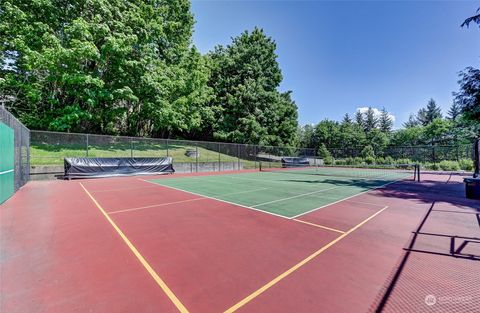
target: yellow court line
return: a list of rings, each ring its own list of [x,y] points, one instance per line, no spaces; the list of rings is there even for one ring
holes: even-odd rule
[[[116,231],[140,262],[160,287],[174,304],[180,312],[184,313],[188,313],[188,311],[166,284],[158,275],[146,260],[140,253],[127,237],[109,216],[106,212],[97,201],[85,187],[80,183],[81,186],[90,198],[108,221]]]
[[[388,206],[386,206],[380,210],[369,217],[346,232],[324,246],[300,262],[295,265],[266,284],[245,298],[240,301],[230,308],[223,313],[229,313],[234,312],[270,288],[279,282],[286,277],[294,272],[313,259],[340,241],[351,233],[388,208]]]
[[[293,219],[294,221],[302,223],[316,227],[331,231],[344,234],[346,232],[340,230],[328,227],[316,224],[301,220],[297,219]]]
[[[110,212],[106,213],[110,215],[118,213],[127,212],[145,209],[150,208],[158,207],[163,206],[182,203],[195,201],[208,199],[203,197],[201,198],[196,198],[185,200],[178,201],[166,203],[157,204],[153,205],[146,206],[133,208],[120,210]]]

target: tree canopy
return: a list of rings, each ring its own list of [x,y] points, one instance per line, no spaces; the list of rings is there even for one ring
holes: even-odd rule
[[[114,0],[110,1],[92,0],[69,1],[49,0],[42,1],[6,0],[1,3],[0,16],[0,35],[3,39],[1,50],[2,64],[8,62],[12,66],[3,66],[1,70],[3,79],[0,88],[3,93],[14,95],[17,99],[13,110],[27,126],[36,129],[141,135],[168,135],[174,133],[187,133],[199,126],[201,120],[211,115],[210,109],[203,104],[211,98],[211,90],[206,84],[208,77],[206,62],[191,44],[191,37],[194,23],[189,0],[155,1],[132,1]]]
[[[20,0],[2,0],[0,5],[0,91],[3,97],[14,98],[15,102],[9,107],[29,128],[60,131],[211,140],[270,145],[304,146],[323,150],[332,147],[369,146],[375,151],[390,145],[447,144],[469,142],[480,133],[480,70],[469,66],[459,74],[459,90],[454,93],[454,101],[445,120],[438,104],[432,99],[415,114],[411,114],[403,129],[394,129],[392,117],[384,107],[380,112],[372,108],[359,110],[353,115],[346,114],[341,122],[325,119],[314,125],[298,126],[297,107],[292,97],[292,91],[281,91],[279,87],[283,78],[278,60],[275,40],[259,28],[243,32],[225,46],[219,46],[203,56],[192,43],[194,18],[190,10],[190,0],[149,1],[139,0],[44,0],[40,1]],[[478,14],[464,20],[462,27],[467,27],[473,23],[480,25]]]
[[[226,47],[218,46],[209,56],[212,62],[212,73],[208,85],[214,90],[214,98],[211,104],[215,109],[218,121],[213,130],[215,139],[244,143],[259,143],[267,145],[294,145],[296,140],[297,118],[297,108],[291,97],[291,92],[279,92],[278,88],[282,80],[282,74],[277,59],[275,41],[266,35],[263,30],[256,28],[250,32],[246,31],[234,39],[232,43]]]

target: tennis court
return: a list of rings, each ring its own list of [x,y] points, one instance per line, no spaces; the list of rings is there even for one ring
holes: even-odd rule
[[[478,230],[478,203],[464,199],[461,176],[423,174],[420,182],[415,180],[415,168],[389,168],[306,167],[302,168],[268,168],[227,172],[125,177],[63,181],[41,181],[28,183],[1,207],[2,260],[1,309],[5,312],[339,312],[397,312],[400,306],[404,311],[431,312],[424,300],[426,295],[449,296],[464,296],[462,306],[468,310],[479,307],[478,262],[475,234]],[[455,236],[455,255],[449,255],[450,243],[441,239],[448,235]],[[408,245],[413,231],[421,235],[420,245]],[[404,262],[406,246],[414,257]],[[441,308],[455,308],[454,304],[443,304]],[[472,260],[466,253],[477,255]],[[395,274],[401,268],[405,274]]]
[[[364,167],[341,167],[309,166],[289,168],[264,168],[258,172],[209,176],[171,178],[171,179],[150,180],[151,182],[190,193],[236,204],[247,208],[261,211],[288,218],[293,218],[331,204],[402,179],[415,179],[417,172],[415,165],[403,165],[405,166],[372,168]]]

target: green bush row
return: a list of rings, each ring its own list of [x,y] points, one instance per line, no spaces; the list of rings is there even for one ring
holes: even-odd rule
[[[445,160],[438,163],[426,163],[421,165],[426,169],[431,170],[455,171],[459,171],[461,170],[468,171],[473,171],[474,167],[474,164],[472,160],[468,159],[461,159],[458,161],[451,161]]]
[[[409,159],[394,159],[389,156],[385,157],[379,157],[375,158],[371,156],[365,157],[360,157],[340,159],[334,159],[330,157],[324,159],[324,164],[329,165],[397,165],[410,164],[419,163],[413,161]],[[419,164],[425,169],[430,170],[457,171],[463,170],[466,171],[473,171],[474,167],[474,162],[470,159],[461,159],[457,161],[451,161],[445,160],[438,163],[432,163],[428,162]]]

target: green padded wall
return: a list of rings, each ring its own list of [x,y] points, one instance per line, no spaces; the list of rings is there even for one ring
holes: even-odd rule
[[[12,196],[14,192],[14,133],[13,129],[0,122],[0,204]]]

